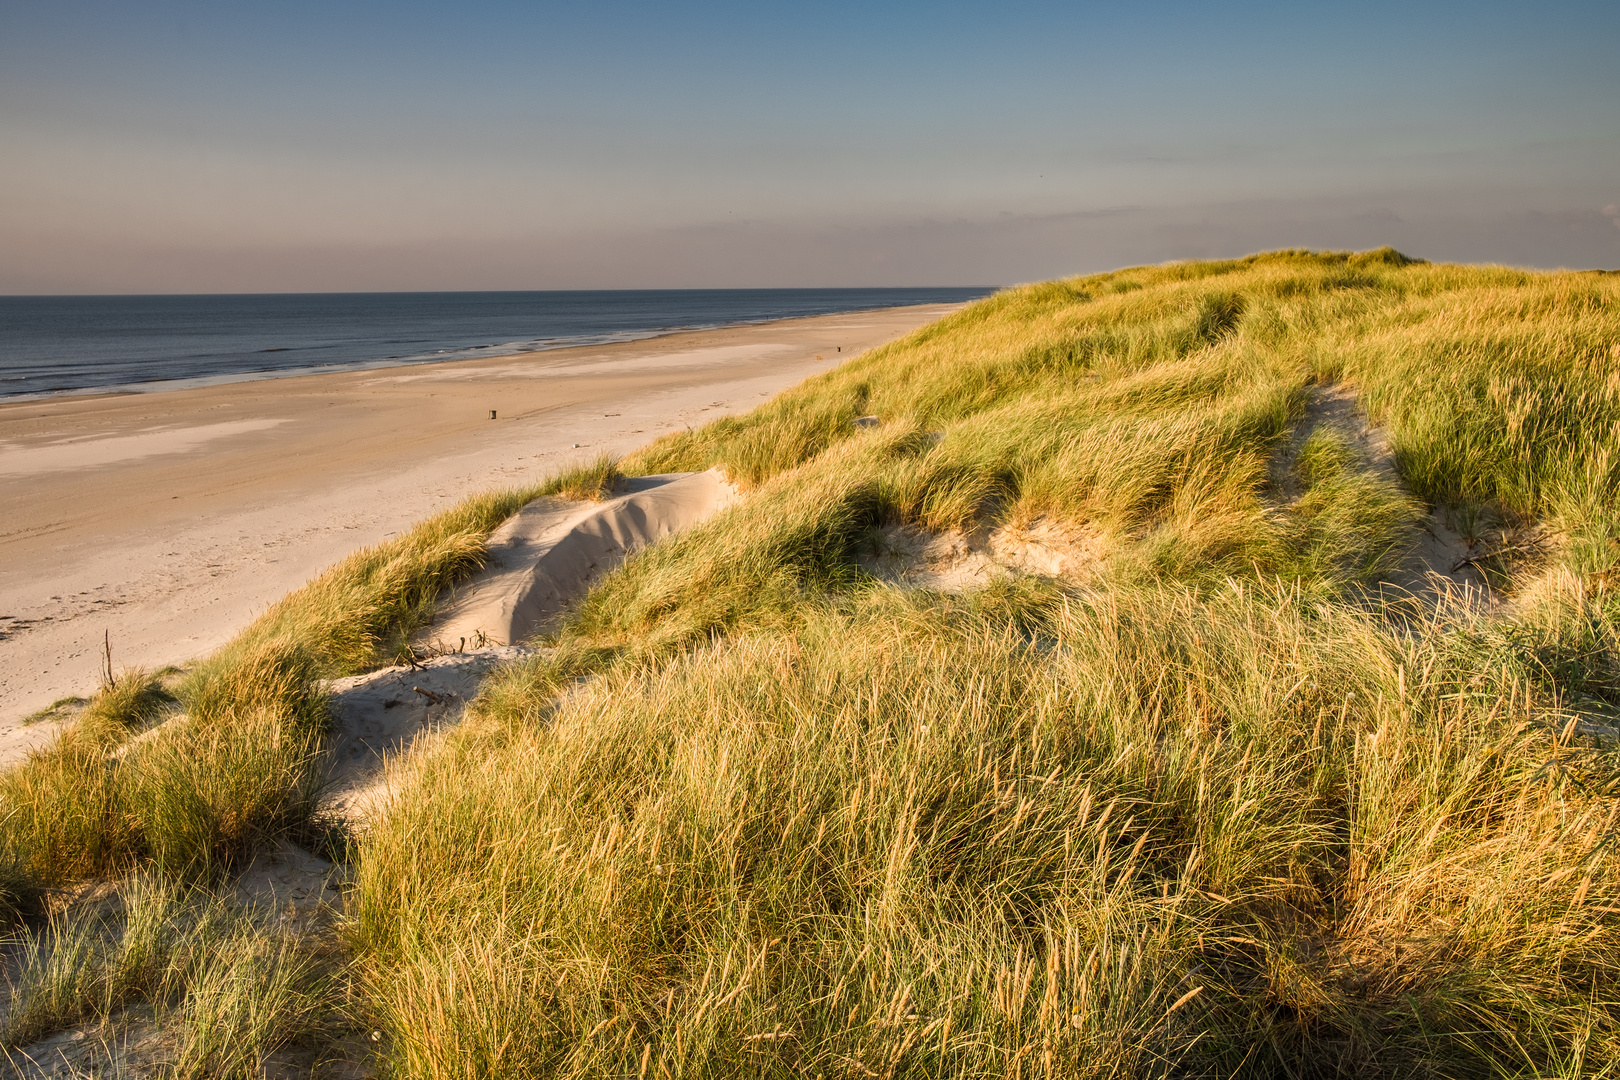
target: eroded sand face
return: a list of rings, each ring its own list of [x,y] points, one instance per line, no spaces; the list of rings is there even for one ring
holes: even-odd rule
[[[671,430],[750,409],[776,392],[954,310],[957,305],[929,305],[676,335],[654,340],[406,368],[317,375],[150,394],[54,398],[0,405],[0,445],[31,467],[0,476],[0,728],[59,698],[95,687],[104,632],[110,635],[115,666],[182,664],[223,644],[269,604],[356,548],[386,539],[472,492],[539,480],[561,467],[605,453],[625,453]],[[99,460],[46,469],[51,449],[99,444]],[[105,440],[189,432],[157,442],[108,444]],[[163,452],[128,455],[137,446]]]
[[[740,499],[735,488],[716,470],[699,473],[636,477],[625,482],[615,496],[600,503],[574,503],[546,498],[527,505],[490,536],[486,568],[456,589],[454,597],[440,599],[440,611],[423,635],[431,649],[449,652],[474,646],[518,644],[544,629],[602,576],[618,566],[627,555],[711,517]]]

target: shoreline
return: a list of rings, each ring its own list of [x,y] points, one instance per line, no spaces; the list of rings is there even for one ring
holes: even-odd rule
[[[853,315],[900,308],[971,302],[994,291],[973,286],[908,289],[654,290],[579,291],[576,295],[629,297],[631,312],[626,326],[624,312],[607,307],[589,314],[570,309],[534,313],[515,327],[510,311],[482,311],[493,322],[486,329],[468,323],[481,313],[446,309],[439,315],[449,323],[462,323],[455,334],[411,324],[411,313],[396,311],[403,325],[384,312],[359,310],[343,314],[342,324],[321,335],[323,313],[287,336],[274,323],[258,326],[231,347],[209,338],[219,336],[218,312],[203,308],[170,316],[202,318],[200,341],[171,342],[180,352],[145,359],[177,373],[144,379],[128,365],[145,351],[137,326],[153,312],[131,312],[132,354],[110,353],[89,341],[80,343],[89,353],[54,375],[45,374],[63,357],[80,351],[72,342],[34,341],[44,359],[11,343],[0,349],[0,389],[10,382],[37,383],[50,378],[64,378],[69,385],[15,390],[0,396],[0,403],[110,394],[146,394],[255,381],[377,370],[639,342],[677,334],[715,331],[833,315]],[[659,312],[667,321],[652,321],[635,304],[670,294],[762,293],[755,309]],[[293,300],[397,299],[416,294],[293,294]],[[7,301],[91,300],[95,297],[0,297],[0,316]],[[254,358],[273,353],[293,354],[291,363],[252,366],[266,362]],[[220,296],[168,298],[201,302],[274,298]],[[861,293],[852,308],[826,298],[831,294]],[[242,350],[251,337],[289,344]],[[878,296],[885,293],[951,293],[968,295]],[[349,343],[344,336],[362,327],[371,333]],[[789,303],[783,294],[810,294],[804,303]],[[531,294],[551,301],[575,292]],[[347,355],[331,360],[320,355],[332,349]],[[137,301],[153,297],[108,297],[108,301]],[[242,317],[261,320],[268,312],[247,312]],[[471,293],[477,300],[509,294]],[[462,294],[421,294],[429,300]],[[75,385],[79,380],[106,379],[93,385]],[[31,340],[25,314],[22,337]],[[36,363],[45,365],[30,375],[27,370]],[[8,374],[19,363],[22,374]],[[205,350],[192,355],[187,347]]]
[[[313,376],[355,374],[374,371],[458,363],[465,361],[508,359],[571,349],[584,349],[633,344],[681,334],[714,332],[797,320],[791,319],[759,319],[691,327],[663,328],[637,334],[604,336],[599,339],[473,355],[488,346],[475,346],[444,351],[455,355],[398,358],[394,357],[348,363],[283,369],[272,369],[117,384],[103,386],[40,391],[0,396],[0,407],[14,403],[53,400],[66,397],[85,398],[135,396]],[[887,308],[870,308],[837,313],[855,315],[895,309]]]
[[[65,395],[0,402],[0,736],[57,698],[94,689],[104,633],[111,636],[114,667],[184,664],[222,645],[269,604],[358,547],[381,541],[474,491],[531,482],[576,461],[627,452],[672,430],[750,409],[778,392],[965,305],[935,304],[866,310],[667,334],[636,341],[239,382],[160,393]]]

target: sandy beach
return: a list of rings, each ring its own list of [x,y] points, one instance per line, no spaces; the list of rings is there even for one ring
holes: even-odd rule
[[[788,386],[954,310],[957,305],[929,305],[798,319],[615,344],[388,369],[311,375],[145,394],[54,397],[0,405],[0,733],[60,697],[94,690],[105,635],[116,667],[182,664],[219,646],[269,604],[348,552],[388,537],[473,491],[534,481],[573,461],[627,451],[671,430],[749,409]]]

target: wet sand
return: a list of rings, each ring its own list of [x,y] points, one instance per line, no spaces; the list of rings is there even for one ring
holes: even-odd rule
[[[57,698],[94,690],[106,633],[116,667],[182,664],[221,645],[272,602],[348,552],[391,536],[474,491],[535,481],[574,461],[629,451],[670,430],[747,410],[779,391],[955,309],[960,305],[925,305],[672,335],[644,341],[378,370],[313,375],[144,394],[58,397],[0,404],[0,735]]]

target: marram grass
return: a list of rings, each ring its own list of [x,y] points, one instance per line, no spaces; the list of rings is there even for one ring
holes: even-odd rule
[[[1085,602],[1037,587],[963,601],[899,596],[886,589],[808,613],[792,633],[744,632],[714,646],[608,671],[567,695],[542,719],[497,706],[443,753],[421,760],[388,816],[363,840],[354,927],[374,997],[405,1075],[643,1075],[774,1075],[1317,1075],[1336,1071],[1489,1075],[1492,1068],[1574,1070],[1614,1059],[1620,869],[1610,851],[1618,781],[1612,760],[1560,739],[1564,716],[1537,686],[1527,656],[1481,629],[1436,624],[1413,636],[1356,611],[1318,612],[1297,593],[1233,585],[1205,599],[1163,588],[1119,589]],[[1573,581],[1546,618],[1580,623],[1597,611]]]
[[[1620,289],[1601,277],[1426,266],[1386,252],[1354,257],[1293,254],[1135,271],[1008,291],[810,381],[750,414],[660,441],[620,464],[629,473],[719,466],[751,492],[742,506],[636,557],[595,591],[558,638],[556,655],[509,671],[449,746],[409,760],[396,803],[361,842],[353,940],[396,1070],[410,1076],[1601,1075],[1618,1051],[1614,759],[1573,732],[1617,699],[1608,456],[1617,449]],[[1107,534],[1111,563],[1084,593],[1024,580],[958,598],[900,594],[862,578],[854,559],[875,528],[897,522],[941,530],[1046,519]],[[1389,618],[1367,591],[1402,562],[1431,503],[1472,506],[1559,538],[1497,615],[1459,607]],[[1355,395],[1389,434],[1399,481],[1332,428],[1305,429],[1321,388]],[[1482,312],[1523,312],[1513,346],[1470,346]],[[1502,371],[1500,357],[1535,354],[1538,377]]]
[[[0,1029],[0,1055],[16,1066],[24,1063],[14,1050],[67,1028],[89,1026],[117,1019],[126,1008],[145,1006],[167,1035],[169,1066],[159,1074],[182,1080],[250,1080],[261,1075],[264,1056],[294,1041],[319,1042],[341,995],[319,953],[319,937],[289,935],[268,912],[242,911],[229,901],[188,892],[158,878],[139,876],[121,881],[110,901],[50,918],[38,931],[21,934],[11,945],[10,988]]]
[[[1117,272],[1008,290],[813,379],[752,412],[657,441],[616,466],[629,475],[720,467],[748,493],[743,503],[632,558],[584,600],[544,655],[498,674],[461,730],[400,762],[394,800],[357,840],[341,974],[359,995],[345,1008],[398,1077],[1603,1076],[1620,1060],[1620,870],[1615,861],[1620,653],[1612,575],[1620,557],[1620,285],[1611,277],[1427,264],[1385,250],[1354,255],[1293,252]],[[134,865],[213,883],[268,837],[298,833],[311,805],[300,756],[322,720],[318,678],[388,661],[422,622],[442,585],[477,565],[486,533],[535,491],[474,500],[392,544],[357,555],[280,604],[178,689],[189,719],[153,744],[69,738],[3,779],[16,890],[47,888],[38,852],[59,852],[64,882]],[[862,574],[857,558],[892,524],[943,532],[1053,525],[1095,537],[1106,556],[1081,582],[1007,578],[958,596],[895,590]],[[1464,536],[1498,588],[1495,601],[1391,597],[1387,583],[1440,520]],[[295,966],[274,1008],[183,989],[198,1031],[236,1017],[336,1015]],[[1322,420],[1323,402],[1348,399],[1381,431],[1389,456]],[[249,1067],[200,1034],[187,1069]],[[598,492],[616,473],[604,462],[551,487]],[[62,984],[60,1016],[103,991]],[[187,987],[241,987],[198,966]]]

